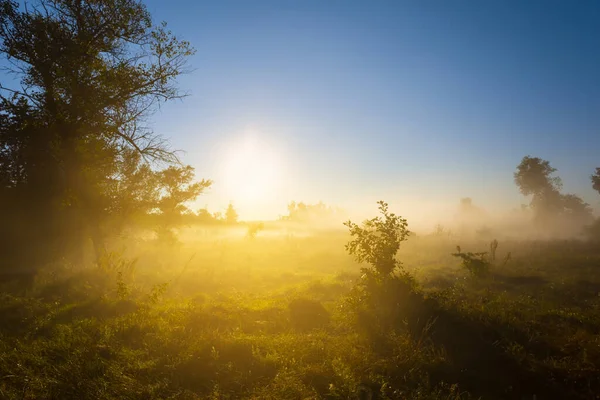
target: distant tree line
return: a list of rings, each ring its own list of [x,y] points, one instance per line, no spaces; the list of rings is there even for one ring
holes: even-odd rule
[[[321,202],[314,204],[309,204],[302,202],[297,202],[293,201],[288,204],[288,215],[279,218],[283,221],[306,222],[322,222],[333,221],[336,217],[340,215],[342,211],[336,207],[329,206]]]

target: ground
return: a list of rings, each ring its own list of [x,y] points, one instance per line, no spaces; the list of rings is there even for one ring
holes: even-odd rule
[[[498,259],[486,277],[472,278],[452,254],[458,244],[466,251],[487,251],[488,239],[465,240],[448,235],[413,235],[403,244],[397,257],[419,285],[415,293],[391,304],[401,312],[401,322],[378,329],[370,316],[355,312],[350,298],[361,276],[360,267],[343,249],[349,235],[341,229],[305,232],[265,230],[252,239],[241,234],[192,226],[174,247],[161,246],[148,239],[131,239],[114,247],[112,255],[101,267],[74,265],[67,260],[42,267],[34,277],[4,279],[0,293],[0,399],[344,399],[351,398],[408,399],[600,399],[600,245],[574,241],[548,242],[499,240]]]

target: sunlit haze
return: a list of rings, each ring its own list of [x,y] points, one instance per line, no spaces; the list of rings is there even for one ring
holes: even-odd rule
[[[600,0],[26,0],[0,0],[0,399],[153,400],[159,399],[344,400],[600,399],[600,49]]]
[[[285,195],[284,188],[291,183],[286,180],[286,161],[283,153],[269,143],[258,132],[246,131],[233,138],[221,148],[222,153],[218,155],[219,165],[218,173],[215,177],[217,190],[222,191],[224,196],[228,198],[246,219],[268,219],[273,217],[273,212],[288,200]]]
[[[278,217],[289,201],[323,202],[361,211],[383,197],[404,214],[423,219],[421,204],[432,219],[467,195],[488,210],[511,209],[525,203],[511,177],[522,156],[529,154],[550,160],[564,181],[564,191],[578,193],[596,209],[599,201],[589,186],[589,175],[594,169],[600,144],[600,24],[600,8],[595,1],[567,2],[441,2],[260,1],[176,2],[149,1],[149,9],[169,22],[181,37],[191,41],[199,52],[190,60],[193,72],[181,79],[181,86],[189,90],[190,98],[165,106],[155,118],[155,128],[171,137],[175,147],[186,149],[185,161],[195,166],[197,175],[216,180],[213,188],[196,203],[220,211],[230,202],[239,203],[241,218]],[[255,168],[267,168],[271,155],[259,153],[261,161],[227,178],[222,173],[222,158],[235,154],[249,127],[272,152],[281,152],[285,173],[277,174],[278,182],[268,183],[268,172],[248,180],[241,177]],[[251,212],[249,199],[254,198],[257,208]],[[245,188],[231,188],[243,179]]]

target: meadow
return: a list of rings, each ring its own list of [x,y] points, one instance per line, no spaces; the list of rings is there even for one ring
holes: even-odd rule
[[[24,279],[5,279],[0,290],[0,398],[15,399],[404,399],[600,399],[600,248],[594,243],[574,240],[552,241],[498,240],[498,260],[486,276],[473,277],[453,254],[457,245],[468,251],[488,251],[491,241],[486,237],[462,238],[442,231],[408,236],[397,255],[405,274],[415,281],[415,290],[389,292],[384,299],[396,316],[382,325],[360,309],[353,294],[361,277],[360,266],[344,249],[350,237],[346,229],[312,229],[273,224],[249,238],[243,225],[237,228],[192,226],[179,233],[179,243],[164,246],[150,237],[132,235],[112,245],[111,251],[101,265],[80,266],[66,260],[48,265]]]

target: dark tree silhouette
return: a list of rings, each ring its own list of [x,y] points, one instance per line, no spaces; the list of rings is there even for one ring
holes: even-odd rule
[[[91,237],[97,256],[103,251],[103,234],[100,227],[107,212],[137,207],[144,196],[140,193],[133,195],[131,191],[139,191],[139,180],[152,176],[146,167],[138,166],[142,161],[178,163],[177,155],[160,135],[154,133],[145,122],[161,103],[184,96],[175,85],[175,79],[184,71],[186,60],[194,51],[188,42],[177,39],[163,24],[153,25],[151,16],[142,2],[135,0],[98,0],[91,2],[64,0],[40,0],[21,9],[16,1],[0,0],[0,55],[6,59],[8,72],[19,78],[19,84],[0,83],[0,180],[4,207],[14,212],[17,207],[30,221],[21,220],[20,224],[30,226],[34,220],[40,236],[21,239],[43,241],[55,238],[65,241],[65,232],[70,232],[72,239]],[[131,196],[129,206],[114,200],[120,194]]]
[[[534,210],[537,222],[546,222],[559,216],[565,217],[572,222],[580,224],[586,224],[592,219],[592,211],[589,205],[583,201],[580,197],[574,194],[561,194],[560,190],[562,187],[561,179],[556,176],[552,176],[556,171],[548,161],[537,158],[526,156],[522,160],[514,174],[514,179],[522,194],[532,196],[530,207]]]
[[[236,224],[238,221],[238,217],[239,217],[237,212],[231,203],[230,203],[227,208],[225,214],[225,218],[227,223],[230,224]]]
[[[524,196],[533,195],[538,195],[541,193],[551,191],[560,191],[562,184],[560,177],[551,177],[557,170],[551,166],[549,162],[536,157],[525,156],[522,160],[514,174],[514,180],[520,191]]]
[[[552,176],[556,171],[548,161],[535,157],[525,156],[517,167],[517,170],[514,174],[514,180],[521,193],[526,196],[532,195],[531,206],[535,210],[538,221],[548,220],[549,216],[557,214],[562,211],[562,197],[560,193],[562,183],[559,177]]]
[[[203,180],[198,182],[194,182],[194,171],[191,166],[181,167],[176,167],[172,166],[157,173],[157,187],[159,192],[158,196],[157,207],[159,214],[160,223],[158,229],[159,237],[164,239],[173,240],[173,234],[171,229],[182,223],[184,214],[192,212],[184,204],[195,199],[209,187],[213,183],[209,180]]]
[[[595,174],[591,175],[592,186],[594,190],[596,190],[600,195],[600,168],[596,168],[596,170]]]

